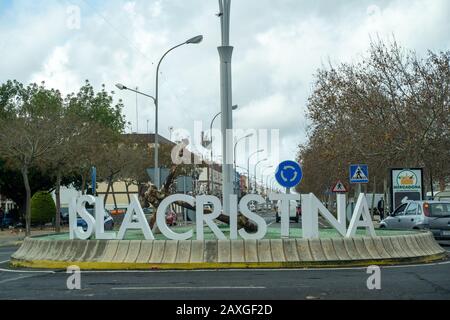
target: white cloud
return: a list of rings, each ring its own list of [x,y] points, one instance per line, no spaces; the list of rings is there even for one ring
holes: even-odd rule
[[[121,82],[129,86],[137,86],[147,94],[154,94],[156,64],[165,50],[197,34],[205,34],[205,42],[196,46],[185,46],[167,56],[161,68],[161,102],[160,125],[163,135],[169,136],[169,127],[192,129],[194,120],[201,120],[207,128],[212,118],[220,110],[218,46],[220,42],[220,33],[217,2],[200,0],[181,1],[177,0],[149,0],[93,2],[75,1],[81,8],[81,30],[66,29],[66,7],[60,1],[40,1],[38,6],[27,0],[16,0],[12,8],[0,13],[0,82],[15,78],[23,82],[46,80],[47,84],[68,93],[77,90],[87,78],[97,87],[104,82],[108,90],[115,90],[114,83]],[[233,66],[234,103],[241,107],[236,113],[236,125],[241,128],[279,128],[281,133],[281,157],[286,159],[295,157],[297,145],[305,139],[305,109],[315,71],[330,60],[335,63],[360,59],[373,37],[391,38],[393,34],[400,44],[423,53],[427,49],[450,50],[450,40],[448,36],[450,4],[449,0],[349,0],[344,2],[283,0],[275,2],[268,0],[233,1],[231,42],[235,47]],[[141,132],[149,119],[152,132],[154,120],[154,109],[151,100],[139,98]],[[126,103],[125,112],[129,121],[135,122],[135,96],[127,92],[116,92]]]

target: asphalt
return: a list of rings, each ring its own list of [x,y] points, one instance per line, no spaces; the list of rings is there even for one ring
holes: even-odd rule
[[[67,280],[70,275],[61,271],[10,269],[9,264],[10,256],[18,247],[2,247],[0,251],[0,299],[39,300],[95,300],[99,299],[126,300],[238,300],[390,300],[450,300],[450,260],[427,265],[388,267],[381,267],[381,290],[368,290],[367,281],[370,275],[365,268],[280,270],[174,271],[125,271],[121,272],[87,271],[81,273],[81,290],[67,290]],[[265,216],[267,222],[277,226],[272,215]],[[450,253],[450,242],[443,242],[444,248]]]
[[[60,271],[28,270],[9,269],[8,259],[17,247],[0,248],[0,299],[63,300],[94,300],[98,299],[131,300],[225,300],[331,300],[339,299],[350,300],[376,300],[380,299],[423,300],[433,299],[446,300],[450,299],[450,261],[427,265],[392,267],[381,267],[381,290],[368,290],[367,285],[368,275],[366,268],[289,270],[170,271],[117,272],[93,271],[81,272],[81,290],[68,290],[66,285],[69,274]],[[450,247],[445,248],[450,252]]]

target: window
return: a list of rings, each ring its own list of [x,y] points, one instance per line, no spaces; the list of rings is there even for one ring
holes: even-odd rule
[[[407,206],[407,204],[404,204],[402,205],[398,208],[395,210],[394,215],[395,216],[403,216],[405,214],[405,210]]]
[[[430,211],[431,217],[444,217],[449,216],[450,218],[450,203],[435,203],[430,205]]]
[[[409,216],[416,215],[417,213],[418,206],[417,203],[411,203],[408,207],[406,211],[406,215]]]

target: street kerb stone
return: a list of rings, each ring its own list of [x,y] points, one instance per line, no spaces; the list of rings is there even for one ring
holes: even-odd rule
[[[296,239],[297,250],[300,262],[301,261],[306,262],[310,262],[314,261],[309,245],[309,241],[304,239]]]
[[[219,240],[218,243],[218,262],[221,263],[231,263],[232,259],[231,258],[231,241],[225,240]]]
[[[139,254],[136,260],[136,263],[149,263],[151,257],[153,246],[153,241],[149,241],[145,240],[146,241],[142,241],[141,244]]]
[[[410,254],[405,250],[407,249],[401,246],[403,245],[399,242],[399,238],[397,237],[390,237],[391,242],[394,250],[395,252],[395,257],[405,258],[410,257]]]
[[[420,247],[415,239],[415,237],[405,236],[403,236],[405,240],[408,245],[412,250],[414,254],[414,256],[425,256],[427,255],[426,250]]]
[[[369,237],[363,237],[363,241],[366,248],[369,253],[370,256],[374,259],[380,259],[381,257],[374,243],[373,238]]]
[[[273,262],[286,262],[286,258],[284,254],[283,242],[284,241],[280,239],[276,239],[274,240],[270,240],[271,242],[271,252],[273,260]]]
[[[245,252],[244,241],[242,240],[236,240],[231,242],[231,248],[232,262],[235,263],[244,263],[245,261]]]
[[[344,241],[343,239],[339,239],[335,238],[337,239],[332,239],[332,242],[336,253],[339,260],[344,261],[352,260],[351,259],[349,255],[346,250],[345,246]]]
[[[396,236],[398,237],[394,237],[397,239],[404,251],[408,256],[409,257],[415,257],[416,255],[413,249],[413,248],[410,247],[406,240],[403,236]]]
[[[70,257],[68,261],[75,262],[80,262],[87,246],[89,241],[75,240],[73,243],[72,249],[71,249],[73,254]]]
[[[126,256],[127,256],[130,244],[130,241],[124,240],[122,241],[120,241],[115,255],[112,261],[112,262],[117,263],[123,263],[125,260]]]
[[[79,261],[92,261],[93,255],[94,254],[95,254],[96,249],[100,241],[96,240],[93,240],[89,241],[87,246],[86,247],[84,252],[81,257]]]
[[[259,240],[257,246],[258,244],[258,256],[259,262],[264,263],[268,263],[273,261],[271,253],[271,249],[270,240],[265,239],[263,240]]]
[[[382,237],[380,238],[384,248],[391,258],[397,258],[399,257],[393,245],[390,237]]]
[[[179,242],[178,243],[178,248],[177,252],[176,263],[189,263],[190,259],[192,243],[191,241],[181,241]]]
[[[309,245],[314,261],[327,261],[327,259],[322,247],[321,242],[319,239],[310,239],[312,240],[307,240],[309,241]]]
[[[166,241],[166,245],[165,245],[163,257],[162,261],[163,265],[165,263],[175,263],[178,249],[178,241]]]
[[[112,262],[114,257],[115,257],[118,247],[120,241],[116,240],[109,240],[111,241],[107,241],[103,256],[98,260],[101,262]]]
[[[190,263],[201,263],[203,262],[204,254],[204,241],[194,240],[191,242],[192,244],[190,259]]]
[[[247,241],[244,241],[245,250],[244,248],[245,254],[245,262],[248,263],[255,263],[259,262],[258,258],[258,254],[257,241],[255,240],[245,240]]]
[[[327,259],[328,260],[335,261],[339,260],[339,257],[337,255],[335,250],[331,239],[320,239],[323,250],[324,253]]]
[[[369,260],[373,259],[373,257],[369,252],[367,249],[363,238],[355,238],[354,237],[353,242],[357,251],[362,259],[363,260]]]
[[[164,253],[166,244],[167,241],[154,241],[153,246],[152,254],[150,259],[150,263],[154,264],[158,264],[162,263],[164,257]]]
[[[98,241],[98,244],[90,259],[90,262],[97,262],[101,261],[101,260],[104,255],[108,241]]]
[[[427,237],[425,233],[424,235],[423,233],[416,237],[416,239],[421,247],[427,252],[427,255],[432,255],[434,254],[434,250],[433,249],[430,245],[426,238]]]
[[[130,243],[127,255],[124,261],[126,263],[135,263],[139,255],[140,251],[141,243],[143,241],[137,240],[131,240]]]
[[[286,239],[284,240],[283,241],[283,245],[285,257],[288,262],[295,262],[299,261],[299,255],[298,257],[297,247],[295,239]]]
[[[372,239],[379,256],[383,259],[387,259],[391,258],[391,256],[386,249],[382,241],[382,238],[380,237],[376,237]]]

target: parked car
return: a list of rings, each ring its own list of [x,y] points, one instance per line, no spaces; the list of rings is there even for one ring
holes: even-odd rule
[[[104,226],[105,231],[110,231],[114,229],[114,221],[111,215],[108,211],[105,210],[104,223],[105,228]],[[80,217],[78,217],[77,220],[77,226],[83,228],[84,231],[87,231],[87,224],[85,220]],[[91,215],[95,216],[95,212],[94,209],[87,209],[87,210]]]
[[[2,221],[0,221],[0,224],[2,228],[7,228],[14,225],[14,222],[12,216],[7,213],[6,212]]]
[[[290,220],[296,221],[294,222],[299,223],[301,214],[301,206],[299,202],[294,200],[295,201],[290,201],[289,212],[289,214]],[[281,205],[281,201],[277,201],[276,212],[276,221],[277,223],[281,222],[281,212],[282,208]]]
[[[401,205],[387,218],[380,223],[380,228],[406,230],[430,230],[437,239],[450,239],[450,201],[407,201]]]

